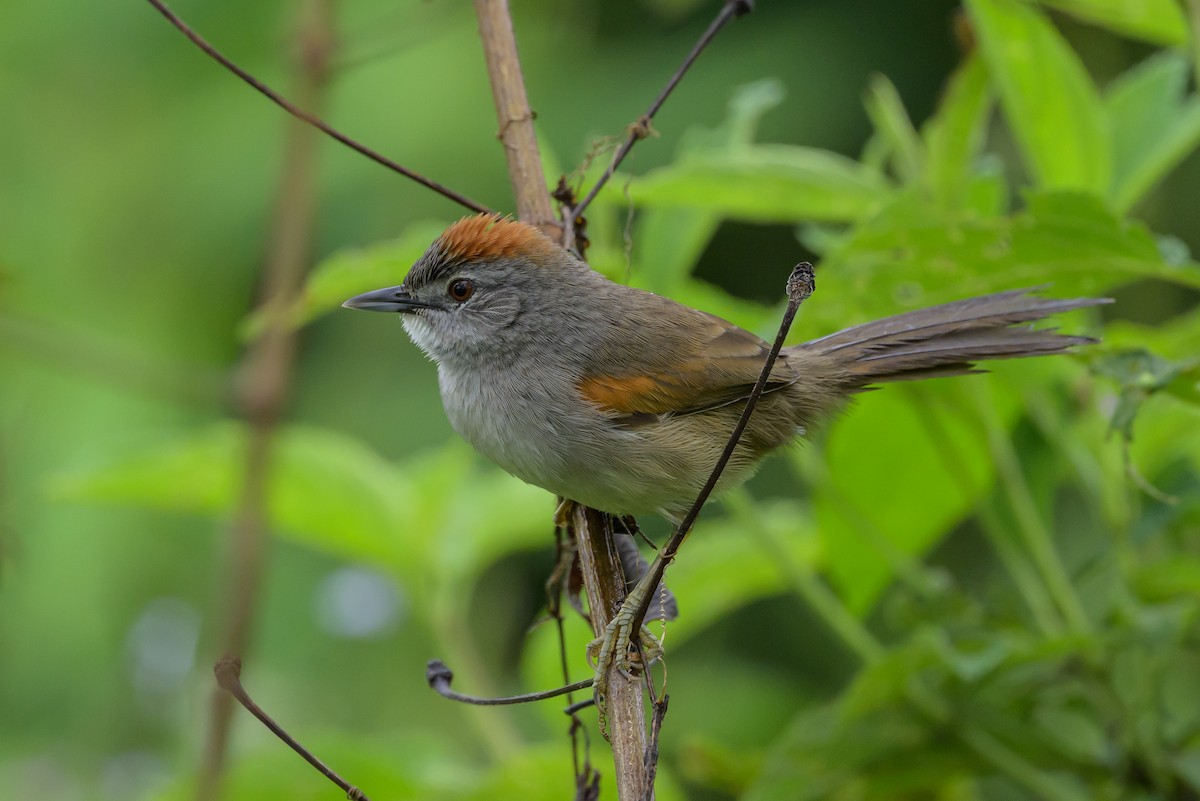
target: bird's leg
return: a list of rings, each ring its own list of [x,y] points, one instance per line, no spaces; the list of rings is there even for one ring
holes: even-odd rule
[[[558,501],[553,517],[553,522],[556,527],[561,528],[569,528],[571,521],[571,513],[575,505],[575,502],[565,497],[559,496]]]
[[[661,554],[626,596],[620,608],[605,628],[603,635],[590,643],[587,650],[588,660],[596,669],[593,687],[601,733],[608,739],[605,709],[610,673],[615,669],[628,681],[636,680],[636,671],[645,669],[662,655],[661,643],[642,624],[647,603],[659,584],[655,568],[661,558]],[[640,656],[634,650],[632,635],[635,625],[639,632]]]

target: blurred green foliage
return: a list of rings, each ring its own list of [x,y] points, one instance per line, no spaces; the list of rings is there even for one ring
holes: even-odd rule
[[[797,338],[969,294],[1045,283],[1055,295],[1112,293],[1119,301],[1102,320],[1076,313],[1060,325],[1105,338],[1075,356],[998,365],[992,376],[895,387],[872,395],[706,513],[669,577],[683,616],[665,629],[672,703],[664,735],[659,798],[1183,800],[1200,794],[1200,268],[1189,252],[1200,246],[1199,71],[1185,7],[1170,0],[966,0],[963,11],[974,45],[960,58],[951,47],[954,4],[766,4],[719,39],[656,122],[662,139],[644,141],[588,214],[594,268],[771,334],[788,266],[807,254],[820,257],[819,289],[797,323]],[[264,325],[253,300],[282,127],[275,111],[197,55],[145,8],[133,4],[61,15],[33,4],[6,9],[0,100],[16,113],[0,129],[0,376],[0,546],[0,787],[15,798],[188,798],[204,729],[223,606],[226,522],[241,490],[243,435],[221,400],[240,350]],[[268,508],[276,542],[245,682],[267,709],[373,798],[567,798],[572,790],[566,719],[553,701],[535,708],[465,709],[431,696],[421,677],[425,659],[444,658],[465,691],[492,695],[561,683],[556,632],[540,620],[551,559],[550,497],[487,466],[451,436],[439,410],[433,371],[386,319],[331,313],[347,295],[400,281],[409,264],[458,211],[331,145],[324,156],[317,264],[291,316],[304,349],[288,420],[279,428]],[[326,116],[367,142],[496,207],[506,207],[504,169],[469,8],[446,2],[393,5],[357,0],[339,6],[343,65]],[[522,4],[516,20],[548,165],[591,164],[571,178],[595,177],[608,154],[591,146],[637,113],[704,25],[715,4],[687,0],[603,3]],[[180,6],[187,19],[270,83],[280,84],[292,4]],[[245,715],[238,717],[229,798],[327,798],[333,791]],[[566,621],[572,676],[584,676],[585,624]],[[611,799],[606,748],[591,747]]]

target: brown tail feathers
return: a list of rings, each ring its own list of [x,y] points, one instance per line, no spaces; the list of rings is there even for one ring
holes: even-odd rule
[[[858,326],[797,346],[797,350],[809,350],[832,357],[851,374],[856,389],[878,383],[980,372],[972,364],[977,361],[1052,354],[1097,341],[1088,337],[1059,334],[1054,328],[1037,329],[1024,325],[1061,312],[1110,303],[1110,298],[1049,299],[1032,295],[1028,288],[962,300],[915,311]]]

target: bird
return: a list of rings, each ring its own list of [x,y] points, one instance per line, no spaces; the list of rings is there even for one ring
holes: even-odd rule
[[[408,336],[437,366],[441,399],[450,424],[475,450],[521,480],[578,503],[619,516],[657,513],[677,523],[708,478],[762,369],[770,347],[762,338],[721,318],[659,295],[609,280],[528,223],[496,215],[476,215],[452,223],[415,263],[400,285],[371,291],[346,300],[346,308],[399,314]],[[769,454],[809,433],[858,394],[886,383],[977,372],[975,362],[1061,353],[1097,340],[1029,325],[1052,315],[1111,302],[1108,298],[1053,299],[1019,289],[950,302],[859,325],[781,350],[758,404],[716,489],[717,493],[745,482]]]

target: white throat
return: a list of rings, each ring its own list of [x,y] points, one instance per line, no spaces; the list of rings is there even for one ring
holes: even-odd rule
[[[418,314],[400,314],[402,324],[411,341],[429,358],[435,362],[440,363],[440,359],[436,353],[435,346],[436,338],[432,327],[424,317]]]

